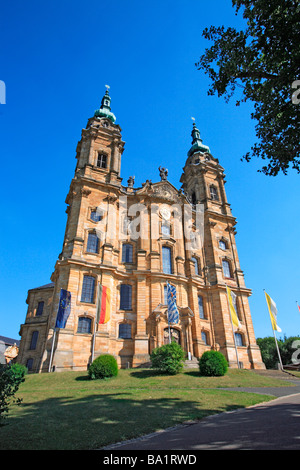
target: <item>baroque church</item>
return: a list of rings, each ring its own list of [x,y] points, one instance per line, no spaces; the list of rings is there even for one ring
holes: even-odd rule
[[[186,363],[198,365],[196,361],[207,349],[221,350],[232,368],[265,368],[256,342],[248,300],[252,290],[246,287],[238,256],[235,238],[235,220],[226,197],[224,169],[203,143],[195,123],[192,129],[192,139],[180,181],[182,185],[178,191],[168,180],[168,169],[159,167],[159,182],[147,181],[140,187],[135,187],[134,177],[130,177],[124,186],[121,176],[121,159],[125,144],[121,135],[121,130],[111,109],[111,98],[107,90],[98,109],[88,121],[76,149],[77,164],[66,200],[67,221],[62,248],[49,283],[28,291],[26,320],[20,329],[21,337],[18,362],[26,365],[31,372],[41,372],[71,370],[86,370],[93,359],[102,354],[113,354],[120,368],[147,366],[152,349],[174,340],[186,351]],[[56,328],[62,289],[70,294],[69,314],[64,327]],[[108,320],[101,323],[98,316],[100,285],[110,290]],[[176,303],[179,315],[176,323],[170,323],[168,316],[167,283],[176,289]],[[239,327],[233,327],[226,286],[233,292]]]

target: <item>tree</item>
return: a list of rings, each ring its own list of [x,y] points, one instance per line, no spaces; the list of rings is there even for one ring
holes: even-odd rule
[[[298,0],[231,0],[236,14],[243,8],[243,16],[247,23],[244,31],[238,31],[234,28],[215,27],[205,28],[202,34],[206,39],[214,41],[213,45],[204,52],[196,65],[199,70],[203,69],[212,82],[207,94],[222,96],[228,101],[239,86],[243,96],[235,102],[238,107],[241,102],[252,101],[255,109],[251,114],[251,118],[257,121],[255,128],[258,141],[241,159],[249,162],[253,156],[263,159],[267,163],[258,171],[274,176],[281,172],[286,174],[290,166],[300,174],[300,141],[299,137],[300,97],[300,67],[300,50],[299,46],[300,24],[299,20],[300,8]]]
[[[300,361],[296,358],[300,355],[298,354],[300,343],[300,336],[288,337],[284,336],[283,338],[279,338],[277,341],[283,365],[288,365],[293,363],[295,354],[296,363]],[[257,344],[259,347],[262,355],[262,359],[267,369],[271,369],[276,368],[279,361],[278,355],[276,347],[275,340],[273,336],[269,337],[257,338]]]
[[[26,367],[20,364],[16,363],[17,364],[7,365],[0,364],[0,426],[4,424],[4,420],[7,416],[10,404],[13,403],[20,404],[22,400],[19,398],[15,400],[15,395],[17,392],[21,383],[24,382],[27,371]]]

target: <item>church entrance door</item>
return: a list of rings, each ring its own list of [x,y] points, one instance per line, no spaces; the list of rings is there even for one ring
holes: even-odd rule
[[[170,328],[170,332],[171,340],[177,342],[180,346],[181,342],[180,331],[174,328]],[[169,342],[169,328],[165,328],[164,331],[164,344],[168,344]]]

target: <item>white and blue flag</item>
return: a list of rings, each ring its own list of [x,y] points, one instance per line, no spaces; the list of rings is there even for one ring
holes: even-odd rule
[[[168,315],[168,319],[169,323],[178,323],[179,319],[179,313],[176,302],[176,287],[172,285],[170,285],[168,281],[167,284],[167,297]]]

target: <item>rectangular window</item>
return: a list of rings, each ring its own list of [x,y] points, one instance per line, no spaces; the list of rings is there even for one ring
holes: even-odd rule
[[[90,303],[94,303],[95,280],[96,279],[92,276],[91,276],[85,275],[83,280],[81,298],[81,302]]]
[[[219,199],[217,190],[215,186],[213,185],[211,185],[210,188],[210,195],[212,200],[214,200],[218,201]]]
[[[201,338],[204,343],[207,344],[207,335],[203,330],[201,333]]]
[[[104,168],[104,170],[107,166],[107,156],[104,154],[98,154],[97,165],[97,167],[102,168]]]
[[[222,260],[222,264],[224,277],[229,278],[231,277],[230,266],[228,261],[226,260]]]
[[[205,318],[204,313],[203,301],[203,297],[200,295],[198,295],[198,301],[199,315],[201,319],[204,319]]]
[[[37,331],[33,331],[31,339],[30,348],[30,350],[35,350],[36,348],[38,337],[39,332]]]
[[[120,324],[119,327],[119,338],[126,339],[131,339],[131,325],[129,324]]]
[[[127,284],[121,284],[120,289],[120,309],[125,310],[131,310],[132,308],[132,286]]]
[[[91,324],[92,320],[90,318],[84,317],[79,317],[78,320],[78,324],[77,333],[90,333],[91,331]]]
[[[167,274],[172,274],[172,265],[171,252],[171,248],[166,246],[163,246],[162,249],[162,256],[163,272]]]
[[[96,233],[89,233],[88,236],[87,247],[86,251],[92,253],[98,253],[99,241],[98,237],[97,237]]]
[[[198,259],[194,257],[191,258],[194,264],[195,268],[195,274],[198,275],[199,275],[199,268]]]
[[[38,316],[42,315],[44,306],[44,301],[42,301],[38,303],[37,311],[36,312],[36,316]]]
[[[125,263],[132,263],[133,261],[133,246],[130,244],[123,244],[122,247],[122,262]]]

